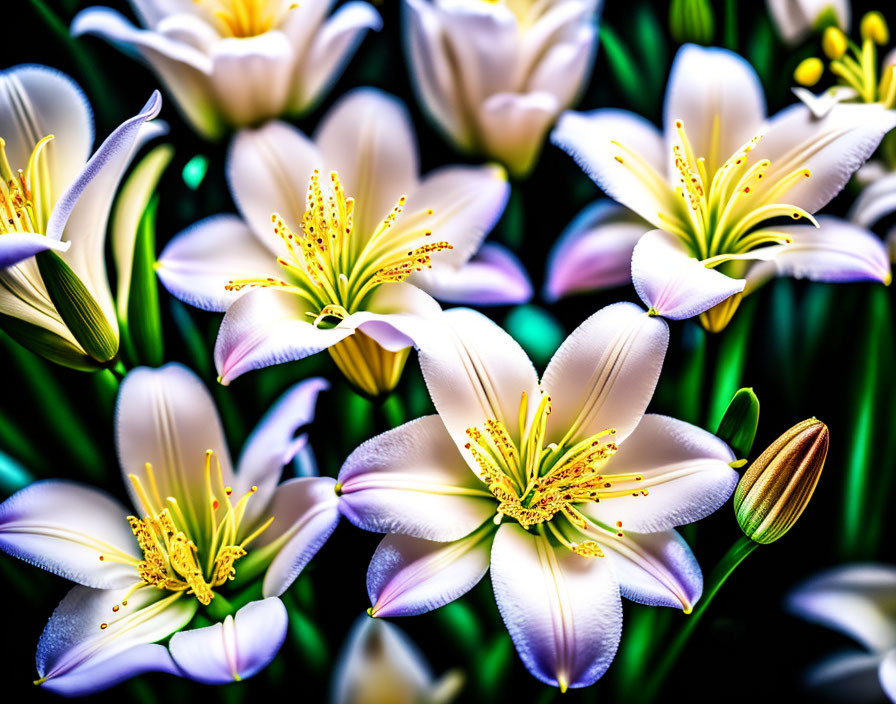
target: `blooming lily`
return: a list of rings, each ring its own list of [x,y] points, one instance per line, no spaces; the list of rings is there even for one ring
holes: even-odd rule
[[[136,27],[117,11],[101,7],[87,8],[74,18],[70,31],[75,35],[97,35],[141,57],[156,73],[196,131],[208,138],[220,137],[229,126],[246,126],[283,115],[300,115],[311,109],[338,77],[368,29],[379,30],[382,19],[368,3],[348,2],[327,20],[333,0],[147,0],[132,0],[132,6],[145,30]]]
[[[814,667],[808,674],[808,684],[850,702],[872,702],[881,700],[883,694],[896,703],[896,589],[896,567],[879,564],[854,564],[835,568],[815,576],[799,586],[788,596],[788,608],[794,614],[812,622],[841,631],[862,645],[868,652],[849,651],[832,656]]]
[[[398,628],[388,622],[363,615],[355,623],[345,645],[334,673],[332,698],[332,704],[446,704],[456,699],[459,690],[463,685],[463,675],[454,669],[436,680],[429,665],[415,644]]]
[[[503,210],[509,191],[503,170],[496,166],[449,166],[420,178],[414,135],[405,108],[398,100],[372,89],[360,89],[343,98],[325,117],[312,142],[296,129],[278,122],[237,134],[228,158],[228,173],[233,195],[243,217],[219,215],[203,220],[174,238],[161,255],[156,271],[172,295],[207,310],[226,311],[214,355],[221,381],[226,384],[248,370],[296,359],[327,349],[341,370],[356,387],[373,396],[392,389],[397,383],[420,319],[439,314],[440,308],[424,289],[444,300],[476,303],[523,302],[532,292],[523,268],[503,247],[480,244]]]
[[[737,481],[732,450],[717,437],[677,419],[645,413],[658,379],[668,343],[668,324],[631,303],[619,303],[598,311],[573,332],[554,355],[540,381],[524,350],[505,332],[482,315],[466,308],[443,313],[444,339],[430,338],[420,349],[421,368],[438,414],[409,422],[363,443],[346,461],[339,474],[340,510],[351,522],[367,530],[388,533],[375,552],[366,578],[373,616],[417,615],[445,604],[468,592],[489,570],[498,607],[524,664],[536,678],[562,689],[587,686],[600,678],[614,657],[621,633],[621,594],[640,603],[680,607],[688,613],[702,593],[702,575],[692,552],[673,528],[709,515],[728,499]]]
[[[117,447],[133,506],[133,512],[102,491],[65,480],[36,481],[0,505],[0,549],[77,583],[54,612],[40,640],[37,653],[38,685],[66,695],[89,694],[146,671],[162,671],[209,683],[224,683],[247,678],[269,664],[285,638],[287,611],[278,599],[339,522],[332,478],[295,478],[279,484],[281,470],[305,441],[294,437],[297,428],[311,421],[316,396],[327,384],[318,378],[306,381],[289,390],[254,431],[243,451],[237,472],[233,471],[222,428],[210,395],[194,373],[175,363],[159,369],[137,368],[121,384],[117,409]],[[223,597],[235,576],[243,583],[264,572],[259,599],[230,614],[242,595]],[[217,624],[183,631],[201,606]],[[167,648],[157,642],[172,634]]]
[[[165,130],[163,125],[148,122],[158,115],[162,103],[156,91],[139,113],[119,126],[90,157],[94,128],[89,103],[80,88],[67,76],[49,67],[25,64],[0,72],[0,277],[0,327],[24,345],[54,361],[76,368],[96,368],[114,358],[118,345],[118,323],[106,273],[104,244],[111,203],[121,178],[137,149],[148,139]],[[71,319],[59,312],[61,303],[50,290],[35,256],[50,250],[68,277],[69,289],[93,314],[93,330],[106,343],[94,345],[71,329]]]
[[[435,123],[461,150],[487,155],[504,163],[515,177],[525,176],[534,166],[546,133],[562,111],[572,105],[588,79],[596,48],[596,16],[598,0],[404,0],[409,67],[419,99]]]
[[[632,257],[632,277],[639,296],[655,313],[676,320],[700,315],[703,325],[714,332],[725,327],[742,299],[773,273],[826,281],[889,280],[889,269],[880,243],[828,221],[816,221],[812,214],[828,202],[872,153],[885,133],[896,125],[896,112],[879,105],[839,105],[822,118],[816,118],[803,103],[796,104],[767,121],[762,88],[752,66],[732,52],[686,45],[677,53],[665,99],[665,135],[639,116],[611,108],[564,115],[553,134],[553,142],[570,153],[603,190],[656,227],[639,240]],[[808,221],[812,225],[776,226],[781,217]]]
[[[767,0],[767,7],[777,29],[787,44],[794,45],[801,41],[810,33],[831,25],[837,26],[844,32],[849,30],[851,18],[851,0]]]

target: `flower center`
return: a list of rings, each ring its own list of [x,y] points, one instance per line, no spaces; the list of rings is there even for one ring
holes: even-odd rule
[[[232,499],[233,488],[224,485],[220,464],[216,462],[216,470],[211,470],[212,452],[207,451],[205,467],[205,517],[200,509],[192,523],[175,497],[163,497],[159,494],[153,467],[146,463],[147,488],[137,475],[128,475],[144,511],[144,518],[129,515],[127,519],[143,553],[143,560],[123,559],[121,555],[112,553],[100,555],[100,559],[134,564],[142,581],[134,589],[148,585],[163,590],[192,594],[202,605],[208,605],[214,597],[214,588],[222,586],[236,575],[235,562],[247,554],[245,546],[268,528],[274,517],[262,523],[257,529],[246,535],[241,525],[247,502],[258,489],[254,486],[235,503]],[[198,524],[205,518],[205,526]]]
[[[524,391],[521,400],[519,416],[521,442],[518,447],[502,421],[490,419],[481,427],[470,427],[465,431],[470,440],[466,445],[480,469],[480,477],[498,501],[497,514],[514,519],[524,528],[544,524],[561,543],[578,554],[589,556],[603,556],[600,548],[593,540],[571,543],[551,521],[559,513],[575,526],[585,530],[593,523],[575,507],[580,504],[624,496],[646,496],[649,492],[637,485],[644,477],[638,473],[607,474],[601,470],[618,449],[612,440],[616,429],[607,429],[568,447],[565,442],[545,444],[546,423],[551,411],[551,398],[543,394],[527,428],[528,398]]]
[[[0,207],[0,234],[14,233],[30,233],[45,234],[52,206],[49,167],[45,147],[54,139],[54,135],[49,135],[38,141],[32,152],[25,169],[12,169],[5,150],[6,142],[0,138]]]
[[[668,211],[656,214],[661,227],[679,237],[693,256],[703,261],[710,269],[726,261],[746,258],[747,253],[763,245],[787,244],[792,240],[784,234],[761,226],[771,220],[783,216],[798,220],[804,218],[818,226],[811,214],[797,206],[778,202],[781,197],[799,181],[812,175],[808,168],[800,168],[770,179],[771,160],[763,159],[751,164],[750,155],[762,136],[752,138],[716,169],[717,154],[696,156],[681,120],[676,120],[675,125],[679,143],[673,146],[673,162],[678,175],[678,185],[673,187],[673,197],[668,199],[668,187],[649,164],[619,143],[613,142],[621,151],[615,159],[648,185],[669,205]],[[718,143],[718,117],[714,125],[714,144]]]
[[[223,35],[228,37],[245,38],[261,35],[279,25],[286,11],[298,8],[298,3],[287,3],[282,0],[194,0],[195,3],[207,9],[216,20]]]
[[[246,287],[275,287],[292,292],[308,301],[314,312],[308,313],[315,325],[330,324],[359,310],[372,292],[382,284],[402,282],[414,272],[431,267],[431,253],[452,249],[452,245],[443,241],[420,244],[420,240],[433,234],[421,224],[433,212],[430,208],[409,216],[398,233],[392,229],[404,208],[406,197],[402,196],[391,212],[384,218],[366,241],[355,232],[353,220],[354,198],[346,197],[336,172],[330,173],[330,187],[324,188],[316,169],[310,179],[306,206],[300,233],[294,232],[277,213],[272,215],[274,231],[285,245],[285,255],[276,260],[290,280],[266,278],[231,280],[226,286],[226,290],[239,291]]]

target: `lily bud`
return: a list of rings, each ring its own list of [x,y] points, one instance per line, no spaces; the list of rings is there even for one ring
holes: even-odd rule
[[[808,87],[814,86],[822,77],[824,70],[824,66],[821,60],[816,57],[810,57],[802,61],[797,67],[794,73],[794,80],[799,84]]]
[[[672,0],[670,5],[669,26],[672,36],[678,43],[693,42],[701,44],[708,44],[712,42],[715,26],[715,19],[711,4],[708,0]]]
[[[833,60],[839,60],[846,52],[848,48],[848,41],[844,33],[837,27],[828,26],[825,30],[822,39],[822,48],[826,56]]]
[[[889,41],[889,32],[887,24],[881,13],[877,11],[873,11],[865,14],[861,21],[860,28],[860,32],[863,40],[871,39],[875,43],[879,45],[886,45]]]
[[[385,350],[378,342],[361,331],[358,331],[328,349],[331,357],[345,377],[354,388],[370,398],[377,398],[388,394],[395,388],[400,378],[410,351],[410,347],[395,351]]]
[[[734,498],[734,508],[738,522],[747,537],[758,543],[765,544],[773,542],[783,536],[794,524],[805,508],[814,491],[823,468],[829,445],[829,432],[827,426],[813,417],[793,426],[768,447],[751,465],[738,484]]]

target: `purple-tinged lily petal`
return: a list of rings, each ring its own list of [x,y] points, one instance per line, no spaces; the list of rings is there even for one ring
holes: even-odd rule
[[[882,658],[880,654],[870,654],[863,652],[848,651],[832,655],[811,667],[806,674],[805,683],[809,690],[822,696],[827,700],[836,700],[858,704],[878,704],[885,698],[882,689],[881,672]]]
[[[877,281],[888,284],[891,278],[889,257],[884,243],[876,236],[865,228],[833,216],[819,216],[819,229],[806,225],[785,226],[775,230],[791,238],[792,242],[782,247],[773,260],[778,275],[785,275],[817,281],[836,282]]]
[[[171,639],[169,646],[172,657],[182,671],[192,679],[205,684],[225,684],[248,679],[266,667],[278,653],[285,639],[288,623],[288,615],[285,607],[279,598],[268,598],[263,600],[251,602],[237,611],[236,616],[228,615],[223,622],[206,627],[178,632]]]
[[[708,268],[699,260],[690,255],[681,241],[676,236],[661,230],[653,230],[643,236],[635,246],[631,263],[632,280],[639,296],[646,306],[662,317],[674,320],[680,320],[694,317],[732,296],[743,291],[745,280],[730,277],[714,269]]]
[[[340,511],[355,525],[368,531],[405,534],[428,540],[448,541],[460,539],[473,531],[495,513],[496,505],[493,497],[471,470],[461,455],[439,416],[433,415],[411,421],[371,439],[361,445],[348,458],[339,473]]]
[[[516,305],[528,302],[532,296],[532,287],[527,272],[519,259],[506,248],[496,243],[486,242],[467,263],[455,269],[440,267],[415,273],[409,281],[442,301],[456,304],[479,305]]]
[[[340,517],[335,482],[331,477],[303,477],[287,481],[277,488],[272,502],[263,516],[274,516],[274,522],[255,542],[256,549],[272,546],[277,550],[276,555],[266,571],[261,591],[265,597],[279,596],[289,587],[304,567],[323,545],[335,529]]]
[[[643,480],[615,483],[613,488],[621,490],[631,487],[634,496],[622,496],[604,502],[579,505],[581,510],[604,524],[614,526],[621,520],[623,530],[650,533],[693,522],[714,512],[729,498],[737,483],[739,475],[728,465],[735,460],[734,454],[722,440],[702,429],[680,420],[648,413],[602,470],[605,475],[637,473],[643,476]]]
[[[896,602],[891,598],[896,591],[896,568],[875,564],[856,564],[832,569],[814,577],[798,586],[790,595],[787,602],[788,610],[804,619],[838,630],[850,636],[874,652],[881,652],[896,647]]]
[[[418,615],[438,608],[462,596],[480,581],[488,569],[492,543],[497,528],[488,520],[483,526],[465,537],[452,542],[436,542],[391,533],[382,540],[372,558],[367,574],[367,589],[372,606],[369,612],[372,616],[385,617]]]
[[[863,188],[850,210],[848,219],[860,226],[870,227],[882,218],[896,211],[896,172],[883,174]]]
[[[57,251],[66,251],[70,246],[71,242],[61,242],[37,233],[24,233],[12,232],[3,235],[0,239],[0,268],[10,267],[43,251],[50,249]]]
[[[261,279],[272,277],[279,279],[283,270],[277,265],[275,256],[269,251],[240,218],[230,214],[220,214],[203,219],[178,234],[166,245],[157,262],[156,272],[166,289],[178,299],[205,310],[223,312],[245,291],[228,291],[226,287],[230,281],[241,279]]]
[[[548,259],[547,278],[543,296],[549,302],[554,302],[568,295],[624,285],[631,281],[632,253],[637,242],[652,226],[626,208],[603,198],[587,206],[565,229],[553,247]]]
[[[653,394],[660,372],[668,343],[668,326],[662,319],[651,317],[640,307],[631,303],[618,303],[606,307],[591,316],[570,335],[554,354],[542,378],[542,390],[551,397],[552,411],[548,419],[546,438],[547,442],[560,442],[563,437],[571,444],[611,428],[616,430],[615,442],[622,442],[639,423]]]
[[[367,303],[367,310],[353,314],[341,322],[339,327],[354,328],[360,330],[375,340],[380,346],[389,351],[396,352],[411,346],[418,346],[431,335],[441,316],[441,307],[431,296],[422,290],[406,282],[381,285],[371,295]]]
[[[498,607],[519,654],[530,673],[547,684],[565,689],[588,686],[600,678],[612,662],[621,636],[622,612],[619,590],[610,565],[605,559],[584,557],[564,548],[553,547],[545,537],[528,533],[518,525],[504,524],[499,529],[493,543],[491,563],[491,577]]]
[[[190,523],[190,528],[200,535],[207,531],[212,499],[207,490],[205,471],[208,450],[214,453],[212,469],[220,462],[224,486],[233,486],[233,474],[228,448],[214,402],[207,388],[195,374],[183,365],[171,363],[159,369],[137,368],[128,374],[120,387],[116,411],[116,441],[121,467],[134,505],[142,513],[158,514],[166,505],[144,506],[129,477],[134,476],[140,480],[153,503],[166,501],[167,497],[174,497]],[[151,465],[154,479],[150,480],[146,464]]]
[[[702,593],[703,581],[701,569],[687,542],[673,529],[654,533],[635,533],[627,530],[623,536],[601,536],[600,543],[605,549],[606,559],[610,560],[619,583],[622,596],[642,604],[680,608],[689,614]]]
[[[878,674],[880,684],[885,693],[890,700],[896,702],[896,650],[891,650],[885,656],[879,667]]]
[[[25,487],[0,505],[0,549],[13,556],[85,586],[107,589],[131,584],[138,579],[136,563],[141,555],[126,518],[128,513],[125,507],[104,492],[64,480],[43,480]]]
[[[128,654],[133,648],[158,641],[185,626],[197,611],[198,601],[181,593],[172,593],[150,587],[107,590],[76,586],[64,598],[54,612],[40,638],[37,649],[36,666],[43,686],[70,695],[87,694],[113,685],[129,676],[151,669],[170,670],[170,663],[158,650],[144,648]]]
[[[354,330],[342,326],[330,329],[320,328],[312,324],[313,319],[306,314],[311,310],[298,295],[273,288],[260,288],[245,293],[230,306],[220,326],[215,349],[215,362],[220,382],[226,385],[248,371],[303,358],[321,351],[352,334]]]
[[[479,107],[479,121],[484,141],[488,146],[489,153],[506,164],[511,172],[519,177],[526,175],[533,167],[540,151],[543,140],[556,116],[563,107],[557,96],[546,90],[537,88],[525,93],[500,92],[490,95]]]
[[[244,519],[249,524],[259,517],[265,505],[270,499],[280,479],[282,469],[308,441],[306,436],[295,437],[297,430],[311,422],[314,418],[316,401],[319,393],[329,388],[329,383],[321,378],[311,378],[297,384],[280,397],[257,425],[245,443],[239,460],[235,484],[237,496],[243,495],[253,486],[257,487],[257,498],[247,504]]]

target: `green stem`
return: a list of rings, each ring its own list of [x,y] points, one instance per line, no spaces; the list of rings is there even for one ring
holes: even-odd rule
[[[674,667],[701,619],[715,596],[736,568],[759,544],[742,535],[732,546],[713,571],[710,577],[710,587],[699,605],[667,649],[658,666],[653,669],[653,675],[642,692],[642,701],[654,701],[657,694],[661,689],[666,679]]]
[[[724,29],[725,47],[733,51],[737,51],[737,38],[738,34],[737,11],[737,0],[726,0],[725,7],[725,24]]]

